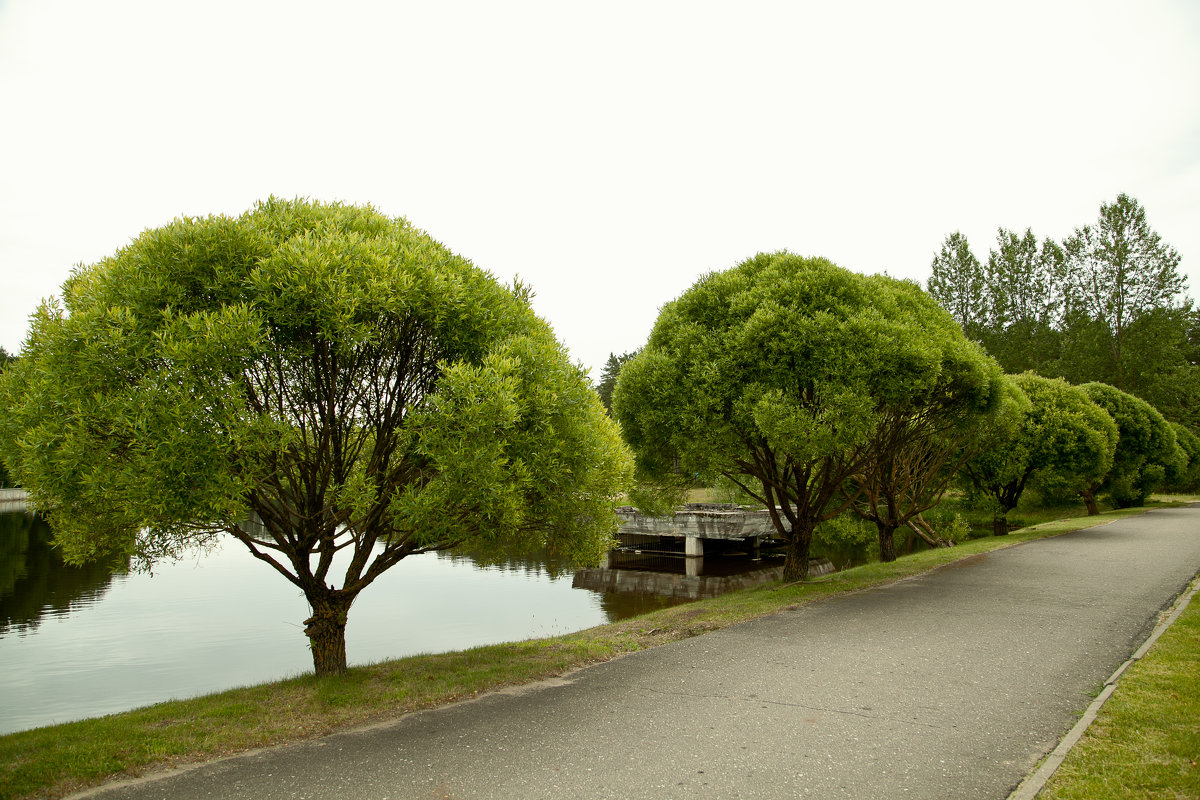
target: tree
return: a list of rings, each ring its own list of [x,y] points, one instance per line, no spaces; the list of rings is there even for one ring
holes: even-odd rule
[[[0,446],[40,508],[49,509],[57,543],[71,563],[131,557],[143,568],[228,534],[304,593],[313,610],[305,629],[319,676],[346,670],[345,627],[350,605],[367,584],[408,556],[435,550],[547,546],[578,561],[596,561],[609,545],[617,523],[612,500],[628,476],[632,461],[584,376],[529,307],[527,289],[504,287],[412,226],[367,208],[270,199],[238,218],[182,219],[143,234],[113,256],[91,267],[78,269],[64,285],[61,303],[47,300],[37,312],[20,360],[0,378],[0,393],[11,413],[0,424]]]
[[[971,250],[966,236],[956,231],[947,237],[940,250],[931,263],[932,273],[927,285],[928,292],[942,307],[948,311],[970,337],[978,340],[990,322],[990,304],[985,273],[978,259]]]
[[[985,273],[991,305],[988,330],[983,338],[985,345],[1008,373],[1018,373],[1039,368],[1055,359],[1057,347],[1056,327],[1062,312],[1062,272],[1063,250],[1052,240],[1046,239],[1040,245],[1030,228],[1020,235],[1000,227],[997,232],[997,248],[990,251]]]
[[[1135,199],[1121,193],[1113,204],[1102,204],[1097,225],[1080,227],[1063,243],[1069,308],[1079,316],[1102,323],[1114,370],[1108,382],[1122,389],[1128,389],[1127,375],[1130,366],[1124,350],[1129,329],[1142,315],[1157,309],[1175,308],[1175,298],[1185,289],[1185,278],[1179,272],[1180,255],[1149,227],[1145,212]]]
[[[1200,315],[1192,307],[1190,301],[1185,301],[1181,307],[1155,309],[1142,313],[1128,328],[1122,348],[1123,372],[1127,392],[1142,398],[1169,419],[1185,423],[1200,431],[1200,350],[1195,339],[1200,332]]]
[[[1110,471],[1085,487],[1081,492],[1091,516],[1099,513],[1095,493],[1108,489],[1114,506],[1119,508],[1143,505],[1145,500],[1167,476],[1168,471],[1175,472],[1177,463],[1185,457],[1176,442],[1176,435],[1162,415],[1147,402],[1106,384],[1094,382],[1081,386],[1091,399],[1111,416],[1118,429],[1118,438]]]
[[[788,579],[806,578],[813,527],[842,513],[853,499],[842,496],[843,482],[864,470],[872,437],[888,414],[917,406],[942,391],[959,391],[945,377],[950,374],[965,388],[987,384],[987,362],[970,347],[949,315],[915,286],[882,276],[864,277],[838,267],[827,260],[782,252],[758,255],[726,271],[709,274],[663,308],[643,352],[623,367],[614,395],[614,409],[644,475],[661,482],[709,481],[723,475],[766,506],[788,552],[783,572]]]
[[[641,349],[625,353],[619,356],[611,353],[603,368],[600,382],[596,389],[602,403],[606,410],[611,414],[612,408],[612,395],[622,366],[638,353]]]
[[[1112,467],[1118,432],[1112,418],[1089,398],[1085,391],[1060,379],[1047,379],[1029,372],[1011,377],[1013,383],[1024,395],[1028,404],[1016,425],[999,428],[991,432],[987,446],[965,464],[964,468],[975,488],[994,502],[993,530],[996,535],[1008,534],[1007,513],[1016,507],[1031,477],[1049,475],[1068,484],[1075,493],[1106,475]]]
[[[1193,492],[1200,488],[1200,439],[1189,429],[1182,424],[1171,422],[1172,429],[1176,435],[1177,441],[1184,458],[1175,464],[1175,469],[1169,471],[1167,477],[1167,487],[1174,491]]]
[[[998,365],[976,344],[967,340],[956,322],[944,314],[930,313],[930,297],[912,284],[893,284],[899,314],[938,358],[937,377],[926,378],[925,386],[902,400],[879,404],[878,421],[864,446],[867,455],[858,474],[852,476],[844,490],[856,498],[853,507],[858,515],[876,525],[881,562],[896,560],[894,534],[899,527],[908,526],[933,545],[941,542],[924,528],[923,513],[937,505],[954,476],[980,443],[978,427],[990,424],[1001,409],[1003,376]]]

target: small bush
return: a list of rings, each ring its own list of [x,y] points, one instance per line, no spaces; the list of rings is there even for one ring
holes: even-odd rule
[[[944,538],[957,544],[965,542],[971,538],[971,526],[965,517],[961,514],[955,513],[953,518],[949,523],[936,526],[937,532]]]
[[[814,533],[811,553],[812,557],[826,557],[839,569],[866,563],[870,560],[878,545],[878,536],[875,526],[865,522],[852,513],[847,513],[818,525]]]

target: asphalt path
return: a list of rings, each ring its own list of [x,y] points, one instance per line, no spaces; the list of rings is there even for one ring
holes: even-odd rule
[[[88,792],[106,800],[164,798],[395,800],[411,798],[611,799],[665,798],[1004,798],[1072,726],[1104,682],[1150,633],[1159,616],[1200,569],[1200,507],[1163,510],[970,558],[916,578],[817,603],[580,670],[563,679],[399,718],[391,722],[303,743],[272,748]]]

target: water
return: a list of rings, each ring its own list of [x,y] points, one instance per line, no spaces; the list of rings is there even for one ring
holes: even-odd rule
[[[0,733],[110,713],[149,704],[273,680],[311,671],[312,664],[302,623],[310,612],[302,593],[231,539],[209,554],[156,568],[153,576],[64,566],[46,543],[50,535],[41,522],[25,514],[0,514]],[[362,592],[350,612],[346,638],[350,664],[572,632],[672,603],[662,598],[604,594],[571,587],[572,574],[535,560],[482,568],[469,558],[429,554],[405,559]]]

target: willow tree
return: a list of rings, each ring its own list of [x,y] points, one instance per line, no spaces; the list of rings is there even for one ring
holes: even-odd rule
[[[1006,412],[1003,375],[998,365],[976,344],[966,339],[960,326],[931,297],[914,285],[876,277],[867,279],[881,286],[876,304],[897,322],[896,341],[908,340],[925,351],[923,360],[913,362],[904,378],[909,384],[876,403],[877,421],[865,443],[866,455],[859,472],[850,478],[843,490],[854,499],[855,513],[876,525],[881,562],[896,560],[894,533],[906,525],[932,544],[941,543],[926,531],[922,514],[937,505],[961,466],[987,443],[979,431],[1002,423],[996,417]],[[891,365],[882,362],[877,369],[887,371]]]
[[[1141,506],[1153,491],[1170,476],[1184,472],[1187,457],[1176,441],[1176,433],[1158,411],[1144,400],[1104,383],[1092,382],[1081,387],[1095,403],[1109,413],[1119,430],[1111,471],[1089,483],[1081,492],[1090,516],[1098,513],[1097,492],[1108,490],[1114,508]]]
[[[644,477],[661,483],[707,481],[723,475],[767,507],[779,537],[787,543],[785,574],[789,579],[806,578],[813,527],[842,513],[854,499],[841,491],[847,480],[864,472],[872,457],[872,441],[888,417],[919,406],[943,392],[973,392],[977,404],[986,408],[991,369],[977,349],[967,343],[947,313],[917,287],[882,276],[867,277],[847,271],[826,260],[782,252],[758,255],[726,271],[709,274],[662,310],[644,350],[622,368],[612,403]]]
[[[1060,379],[1046,379],[1029,372],[1010,378],[1024,396],[1023,409],[1015,424],[1006,424],[988,432],[984,448],[963,467],[977,490],[994,503],[993,529],[996,535],[1008,534],[1007,514],[1016,507],[1029,481],[1036,476],[1054,480],[1076,494],[1108,473],[1111,468],[1119,432],[1110,415],[1090,399],[1085,391]]]
[[[413,554],[470,546],[473,552],[543,546],[581,562],[598,560],[617,526],[611,503],[630,473],[631,459],[585,377],[529,306],[526,289],[505,287],[406,222],[358,207],[272,199],[237,218],[182,219],[143,234],[110,258],[72,273],[59,300],[47,300],[36,313],[21,357],[0,379],[7,415],[0,423],[0,447],[39,508],[48,509],[56,541],[69,562],[132,559],[143,568],[230,535],[306,595],[313,613],[305,623],[318,675],[346,669],[345,625],[352,602],[379,575]]]

